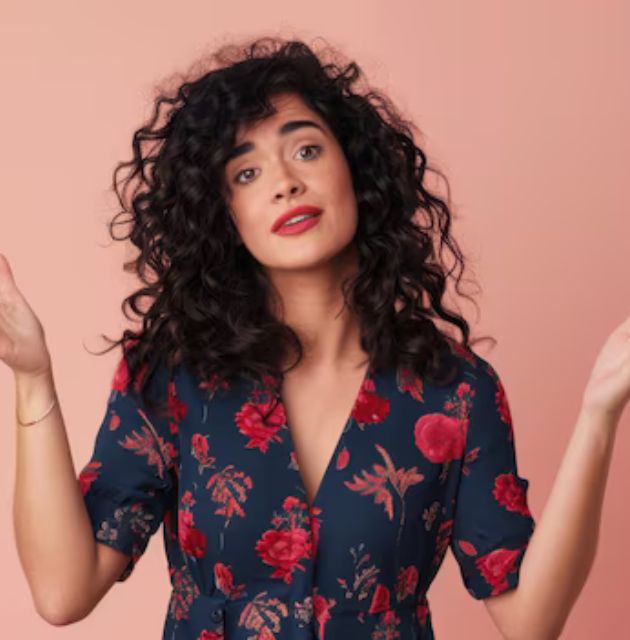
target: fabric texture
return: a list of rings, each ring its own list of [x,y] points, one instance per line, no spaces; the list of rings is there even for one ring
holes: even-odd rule
[[[129,562],[118,581],[127,580],[161,523],[172,593],[165,613],[164,640],[329,639],[435,639],[427,593],[449,547],[458,563],[465,588],[474,599],[492,597],[517,586],[521,562],[536,523],[527,505],[528,480],[518,475],[513,425],[505,390],[495,369],[480,356],[453,343],[452,354],[458,365],[458,375],[447,386],[433,386],[402,367],[385,372],[368,369],[312,504],[307,501],[284,408],[281,402],[265,421],[264,413],[274,397],[280,398],[280,380],[271,376],[230,385],[221,379],[200,380],[181,364],[169,378],[163,368],[155,378],[155,391],[169,402],[165,415],[150,415],[129,379],[125,357],[119,360],[92,454],[78,478],[97,541],[129,555]],[[313,397],[314,406],[326,398]]]

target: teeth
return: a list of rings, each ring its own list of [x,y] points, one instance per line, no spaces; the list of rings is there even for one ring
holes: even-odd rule
[[[283,225],[284,226],[290,225],[311,217],[314,217],[315,214],[303,214],[305,215],[300,215],[292,218]]]

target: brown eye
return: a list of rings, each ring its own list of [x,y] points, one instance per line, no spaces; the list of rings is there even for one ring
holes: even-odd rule
[[[321,145],[313,144],[311,145],[305,145],[300,148],[300,151],[304,149],[313,149],[313,148],[317,149],[318,152],[314,155],[317,156],[321,151]]]
[[[235,182],[239,183],[243,183],[240,179],[239,181],[239,176],[240,176],[248,171],[253,171],[253,169],[249,168],[245,168],[247,169],[242,170],[238,173],[236,175],[234,179]]]

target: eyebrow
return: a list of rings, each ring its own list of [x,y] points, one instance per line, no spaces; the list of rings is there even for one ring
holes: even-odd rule
[[[278,135],[285,135],[296,130],[297,129],[305,127],[313,127],[319,130],[326,135],[326,132],[322,126],[311,120],[303,119],[301,120],[293,120],[285,122],[278,130]],[[226,160],[226,164],[230,161],[256,148],[253,142],[244,142],[232,149],[228,155]]]

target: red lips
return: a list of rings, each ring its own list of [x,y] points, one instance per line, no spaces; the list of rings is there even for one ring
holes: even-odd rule
[[[298,215],[309,214],[317,215],[321,213],[322,209],[318,207],[310,205],[299,205],[289,210],[277,218],[273,224],[271,230],[273,232],[277,231],[281,226],[291,218]]]

